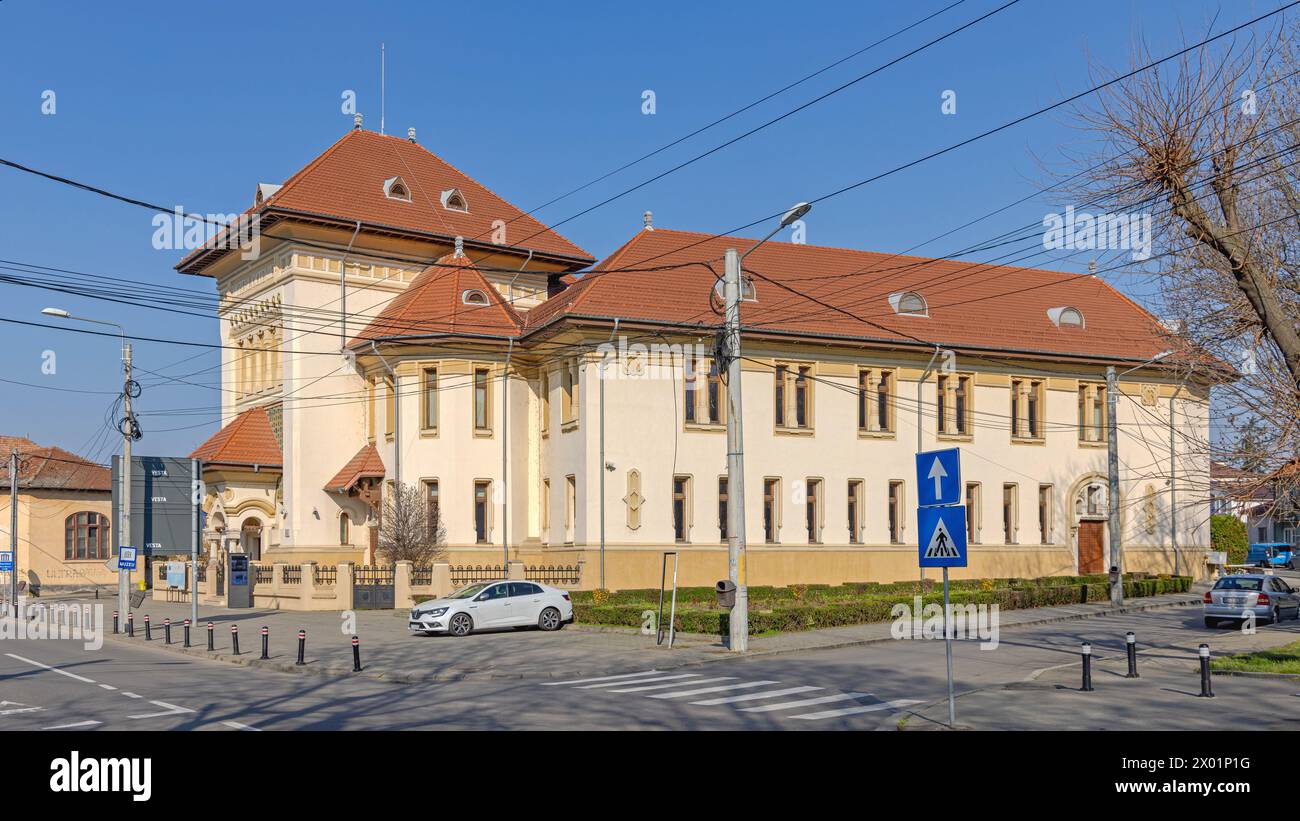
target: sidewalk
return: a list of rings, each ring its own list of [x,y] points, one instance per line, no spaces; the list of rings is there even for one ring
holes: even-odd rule
[[[191,630],[191,649],[182,648],[182,621],[189,616],[189,604],[148,601],[135,613],[135,638],[127,638],[125,617],[121,618],[120,635],[112,635],[111,617],[116,601],[103,599],[45,598],[32,603],[77,602],[104,605],[105,641],[128,641],[140,646],[291,672],[365,676],[409,683],[469,679],[578,677],[667,669],[735,658],[715,635],[677,634],[673,649],[656,645],[654,637],[629,629],[573,625],[551,634],[533,630],[508,630],[474,634],[466,638],[412,635],[407,628],[407,611],[355,611],[356,625],[347,631],[341,613],[199,607],[200,623]],[[750,638],[749,656],[763,656],[893,641],[888,622]],[[1141,599],[1118,609],[1102,603],[1002,612],[1001,629],[1198,604],[1197,594],[1177,594]],[[363,672],[353,673],[351,635],[359,636]],[[298,630],[307,631],[304,665],[296,665]],[[260,660],[260,627],[269,628],[269,660]],[[240,655],[232,654],[231,625],[239,627]],[[172,645],[164,645],[163,619],[172,619]],[[153,640],[145,641],[144,614],[151,616]],[[206,623],[212,620],[214,652],[208,653]]]

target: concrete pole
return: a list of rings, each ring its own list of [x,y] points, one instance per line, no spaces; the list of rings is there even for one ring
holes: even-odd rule
[[[121,477],[121,520],[119,524],[118,546],[131,546],[132,478],[133,471],[132,454],[133,415],[131,390],[132,372],[132,346],[124,341],[123,348],[124,384],[123,395],[125,418],[123,434],[123,451]],[[119,564],[118,575],[119,599],[119,610],[124,620],[128,611],[128,589],[130,572],[122,569]]]
[[[1177,534],[1178,517],[1177,512],[1176,479],[1175,421],[1175,400],[1177,393],[1177,388],[1169,400],[1169,418],[1170,474],[1169,478],[1170,486],[1170,533],[1171,545],[1174,556],[1174,575],[1180,575],[1180,559],[1178,547]]]
[[[18,543],[18,492],[17,487],[19,470],[18,465],[18,452],[15,448],[11,450],[9,468],[10,494],[10,544],[13,560],[13,568],[10,572],[11,580],[11,596],[14,615],[18,616],[17,601],[17,581],[18,565],[17,561]]]
[[[1123,605],[1123,600],[1121,542],[1119,468],[1118,451],[1117,406],[1118,382],[1114,366],[1108,366],[1106,370],[1107,398],[1107,428],[1108,446],[1107,451],[1108,473],[1108,530],[1110,549],[1110,567],[1118,570],[1121,575],[1120,579],[1111,585],[1110,598],[1113,605]]]
[[[729,651],[746,652],[748,640],[748,607],[745,526],[745,484],[743,451],[741,342],[740,331],[740,311],[742,287],[740,258],[735,248],[725,251],[725,277],[727,381],[728,410],[726,424],[727,434],[728,516],[728,564],[729,578],[736,586],[735,605],[730,612]]]

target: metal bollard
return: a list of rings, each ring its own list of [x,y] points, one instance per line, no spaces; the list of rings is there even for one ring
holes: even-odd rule
[[[133,613],[129,611],[127,618],[127,633],[128,637],[134,637],[133,622],[134,618]]]
[[[169,645],[172,643],[171,634],[171,626],[170,617],[164,619],[164,626],[165,644]]]
[[[208,622],[206,627],[207,631],[207,651],[214,651],[214,625],[212,622]]]
[[[269,659],[268,647],[269,641],[269,631],[268,627],[264,626],[261,629],[261,654],[260,659],[265,660]]]
[[[147,641],[152,640],[151,631],[151,623],[149,614],[145,614],[144,618],[145,634],[145,638]]]
[[[113,633],[118,635],[119,631],[119,612],[115,609],[112,616],[113,620]]]
[[[353,672],[359,672],[362,670],[361,666],[359,650],[359,638],[356,636],[352,636],[351,642],[352,646],[354,666]]]
[[[1082,661],[1082,684],[1081,691],[1085,692],[1089,692],[1093,691],[1091,676],[1091,653],[1092,649],[1091,644],[1087,642],[1083,642],[1081,647]]]
[[[305,644],[306,634],[305,630],[300,629],[298,633],[298,652],[296,665],[304,665]]]
[[[232,646],[234,655],[240,655],[238,632],[237,625],[232,625],[231,628]]]
[[[191,623],[189,619],[185,619],[183,623],[183,647],[187,648],[191,647],[190,634]]]
[[[1199,644],[1198,653],[1200,660],[1201,684],[1201,692],[1198,697],[1212,698],[1215,697],[1212,691],[1211,684],[1209,650],[1208,644]]]
[[[1128,672],[1125,678],[1138,678],[1136,654],[1136,638],[1134,632],[1130,631],[1126,633],[1127,658],[1128,664]]]

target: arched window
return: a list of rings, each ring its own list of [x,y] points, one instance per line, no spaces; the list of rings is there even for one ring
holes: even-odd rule
[[[111,557],[111,534],[107,517],[97,512],[82,511],[72,514],[65,519],[65,560],[103,560]]]
[[[400,177],[392,177],[384,181],[383,188],[384,193],[387,198],[409,202],[411,199],[409,189]]]
[[[348,514],[345,512],[339,516],[339,545],[350,545],[350,519]]]
[[[453,188],[441,192],[440,199],[443,206],[448,210],[464,212],[468,211],[467,201],[461,192],[457,189]]]
[[[489,304],[488,296],[482,291],[475,289],[468,289],[462,292],[462,301],[465,305],[478,306],[485,306]]]
[[[1063,306],[1048,309],[1047,313],[1052,322],[1059,328],[1085,328],[1084,316],[1080,310],[1071,306]]]
[[[241,528],[241,545],[244,553],[248,555],[251,561],[257,561],[261,560],[262,536],[262,522],[256,518],[251,518],[244,521]]]
[[[928,316],[928,307],[924,298],[919,293],[910,291],[891,294],[888,299],[891,306],[896,314],[912,316]]]

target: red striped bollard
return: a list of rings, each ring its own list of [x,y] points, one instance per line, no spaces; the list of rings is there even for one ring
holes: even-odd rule
[[[191,623],[188,618],[183,621],[183,645],[186,649],[191,647],[190,633]]]
[[[362,670],[359,652],[359,638],[354,635],[351,640],[354,664],[353,672],[359,672]]]
[[[269,641],[269,627],[263,626],[260,631],[261,635],[261,654],[260,659],[265,660],[269,659],[268,647]]]
[[[134,619],[133,612],[128,611],[127,620],[127,633],[128,637],[134,637],[134,633],[133,628]]]
[[[145,614],[144,618],[145,634],[145,638],[147,641],[152,640],[151,633],[151,623],[149,614]]]
[[[168,616],[164,621],[164,628],[165,644],[169,645],[172,643],[171,634],[171,624],[170,619]]]
[[[233,654],[238,656],[240,653],[239,644],[238,629],[237,625],[232,624],[231,631]]]
[[[214,625],[212,622],[208,622],[206,626],[207,632],[207,651],[214,651]]]
[[[296,665],[304,665],[305,647],[306,634],[305,630],[300,629],[298,633],[298,651]]]

